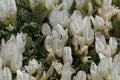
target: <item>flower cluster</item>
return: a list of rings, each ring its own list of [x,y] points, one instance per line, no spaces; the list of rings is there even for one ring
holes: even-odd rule
[[[27,37],[28,37],[26,32],[25,34],[25,31],[21,31],[15,35],[11,35],[11,37],[7,41],[3,39],[1,40],[0,55],[0,80],[13,80],[13,74],[15,74],[15,80],[53,80],[51,77],[56,75],[60,77],[55,79],[56,80],[110,80],[120,80],[120,62],[119,57],[120,59],[120,53],[117,54],[118,44],[117,38],[113,36],[113,37],[109,35],[111,29],[113,29],[112,22],[112,17],[115,16],[119,21],[120,19],[120,12],[119,8],[112,5],[112,0],[95,0],[95,4],[99,6],[97,11],[94,11],[95,8],[93,4],[92,0],[29,0],[29,11],[34,14],[36,14],[35,10],[37,9],[35,8],[40,8],[41,12],[43,11],[48,16],[44,19],[48,21],[43,21],[41,26],[40,27],[42,35],[45,37],[44,42],[43,44],[47,55],[45,59],[44,58],[46,66],[47,64],[47,69],[45,69],[43,62],[42,62],[38,60],[34,57],[32,59],[28,60],[27,64],[22,65],[24,64],[23,63],[24,58],[25,60],[24,53],[26,49]],[[14,28],[17,31],[15,27],[12,26],[15,25],[20,22],[14,22],[16,19],[17,15],[17,8],[15,0],[0,0],[0,23],[7,25],[6,29],[10,32],[12,32]],[[99,62],[97,64],[96,62],[92,57],[90,51],[92,47],[96,51],[96,55],[98,55]],[[86,71],[80,67],[79,66],[75,67],[75,64],[80,65],[84,65],[89,64],[89,71]],[[36,36],[39,36],[37,35],[31,35],[33,40],[36,40]],[[69,46],[69,40],[71,40],[71,44]],[[36,22],[35,24],[30,23],[34,26],[35,26]],[[75,63],[76,60],[80,62]],[[38,43],[34,43],[38,45],[40,44]],[[23,25],[27,25],[27,23]],[[20,30],[22,30],[21,27]],[[37,47],[39,46],[34,46]],[[37,53],[40,54],[42,53]]]

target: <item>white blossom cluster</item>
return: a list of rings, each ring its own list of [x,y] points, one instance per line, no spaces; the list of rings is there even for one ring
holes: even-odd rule
[[[50,66],[48,70],[46,72],[41,64],[43,63],[39,63],[36,59],[29,60],[28,65],[23,66],[23,57],[24,59],[23,53],[25,50],[26,41],[27,35],[21,32],[22,33],[17,33],[17,35],[12,35],[9,40],[5,42],[3,38],[1,42],[0,57],[0,80],[12,80],[12,74],[16,74],[15,80],[49,80],[49,79],[54,73],[55,71],[61,77],[60,80],[120,80],[120,53],[116,54],[117,49],[118,45],[117,39],[114,37],[109,37],[109,41],[107,44],[106,37],[106,36],[110,36],[109,31],[113,28],[112,25],[111,20],[112,16],[117,15],[118,20],[120,20],[120,11],[118,7],[112,6],[112,0],[96,0],[97,4],[101,5],[98,10],[96,15],[94,16],[92,15],[94,10],[94,8],[91,2],[91,0],[63,0],[60,4],[59,0],[29,0],[30,4],[31,11],[34,12],[36,6],[40,5],[41,9],[46,10],[49,12],[48,19],[49,23],[43,23],[41,32],[42,32],[44,36],[46,36],[44,43],[45,48],[48,53],[47,56],[46,61],[49,66]],[[0,0],[0,20],[3,24],[7,24],[10,25],[6,28],[10,31],[14,30],[13,29],[13,27],[10,23],[14,21],[16,18],[17,9],[15,0]],[[82,70],[78,70],[76,71],[73,67],[73,54],[79,57],[79,58],[83,64],[89,63],[91,64],[90,69],[90,73],[86,73],[86,72]],[[90,61],[91,56],[87,56],[89,55],[89,47],[93,45],[99,57],[100,61],[97,66],[94,61]],[[73,48],[71,46],[67,46],[67,42],[69,38],[72,38],[72,42]],[[70,10],[73,4],[74,1],[75,3],[75,10],[71,13],[70,14]],[[87,10],[87,14],[85,17],[80,10],[85,9]],[[36,76],[32,75],[36,73],[37,74]],[[72,53],[74,49],[75,53]],[[62,61],[59,60],[61,59]]]
[[[5,23],[3,24],[8,24],[16,19],[16,17],[17,9],[15,0],[0,0],[0,22]]]
[[[93,8],[93,7],[90,1],[84,0],[75,0],[76,4],[76,9],[78,10],[74,10],[72,14],[69,14],[69,9],[71,8],[65,8],[67,7],[63,6],[64,2],[68,0],[63,0],[63,3],[60,4],[53,9],[50,14],[49,19],[50,24],[52,28],[52,31],[48,24],[45,23],[42,27],[42,31],[45,36],[46,34],[45,47],[48,52],[49,52],[48,56],[47,61],[49,60],[52,62],[48,64],[54,65],[53,66],[55,70],[56,70],[59,75],[61,75],[61,80],[88,80],[86,79],[93,80],[118,80],[120,79],[119,70],[119,63],[118,58],[119,60],[119,55],[117,54],[113,59],[113,57],[116,52],[118,44],[116,38],[114,37],[110,37],[109,44],[107,44],[105,37],[105,36],[109,36],[109,32],[112,28],[111,19],[111,17],[117,14],[119,17],[119,10],[117,7],[113,6],[112,5],[112,0],[103,0],[101,7],[98,10],[98,14],[94,17],[92,16]],[[71,67],[73,62],[73,59],[72,54],[74,54],[70,52],[73,50],[69,47],[71,46],[65,46],[66,42],[67,41],[69,37],[68,34],[73,37],[73,44],[76,56],[80,56],[81,61],[85,64],[88,62],[92,63],[91,64],[90,69],[89,79],[87,75],[83,70],[77,72],[76,77],[75,75],[72,79],[71,75],[75,73],[75,70]],[[90,54],[89,53],[89,46],[90,46],[94,45],[93,42],[95,42],[95,48],[96,51],[99,56],[100,60],[98,66],[94,63],[96,62],[90,62],[88,59],[92,57],[86,55]],[[87,16],[83,17],[82,12],[81,14],[80,9],[84,8],[85,5],[88,5],[88,14],[90,14],[90,16]],[[57,61],[56,58],[56,57],[63,58],[63,63]],[[71,3],[70,0],[66,3],[66,6],[70,7],[70,6],[73,1],[71,0]],[[56,26],[60,26],[61,28],[58,27],[56,31],[54,31],[56,28]],[[100,4],[99,2],[100,0],[98,2],[98,4]],[[92,25],[93,23],[93,27],[92,29]],[[58,41],[58,42],[56,41],[57,39]],[[70,4],[69,6],[67,5]],[[95,37],[95,41],[94,39]]]

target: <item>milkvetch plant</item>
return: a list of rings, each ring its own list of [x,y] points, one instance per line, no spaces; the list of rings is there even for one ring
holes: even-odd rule
[[[120,80],[120,69],[119,71],[120,64],[120,52],[119,54],[120,49],[119,45],[120,39],[119,40],[120,35],[119,34],[120,30],[119,26],[120,18],[119,0],[0,0],[0,80]]]

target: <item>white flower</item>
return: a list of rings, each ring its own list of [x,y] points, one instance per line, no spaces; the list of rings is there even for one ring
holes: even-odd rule
[[[25,70],[26,69],[28,73],[32,75],[34,73],[36,73],[34,72],[38,69],[39,65],[40,65],[42,64],[38,64],[38,62],[34,59],[32,60],[30,60],[28,66],[25,66]]]
[[[91,27],[90,17],[88,16],[86,16],[83,20],[79,11],[76,11],[71,17],[71,21],[72,21],[70,25],[70,28],[74,37],[73,38],[73,43],[76,53],[80,54],[78,55],[82,55],[82,54],[86,56],[88,53],[88,46],[89,46],[93,43],[94,39],[94,31]],[[72,20],[75,19],[75,21]],[[79,47],[80,45],[80,49]]]
[[[61,25],[57,24],[52,30],[52,35],[54,39],[59,39],[63,41],[64,43],[68,40],[68,36],[67,29],[65,31]]]
[[[2,45],[1,52],[1,56],[3,60],[3,65],[2,63],[3,66],[10,65],[10,63],[9,63],[12,59],[12,54],[16,53],[18,51],[17,48],[18,47],[14,44],[14,40],[15,38],[16,37],[12,36],[11,37],[6,43],[5,45],[4,40],[2,40]],[[16,50],[17,50],[17,51],[16,52]]]
[[[113,67],[116,68],[117,68],[119,74],[120,72],[120,67],[119,69],[120,65],[120,53],[118,54],[116,54],[113,59]]]
[[[73,3],[73,0],[63,0],[62,4],[63,4],[64,7],[63,8],[67,10],[69,10],[71,7]]]
[[[118,70],[118,68],[115,68],[112,72],[112,74],[110,75],[108,75],[107,80],[120,80],[120,76]]]
[[[120,66],[120,53],[118,54],[116,54],[113,59],[113,65],[114,67],[119,66]],[[120,72],[120,69],[117,70]]]
[[[76,76],[76,80],[86,80],[86,73],[83,71],[81,70],[77,72]]]
[[[55,8],[58,2],[58,0],[44,0],[45,8],[46,6],[47,10],[51,10]]]
[[[115,55],[114,59],[112,62],[112,58],[107,59],[109,58],[102,58],[99,63],[98,66],[93,62],[91,63],[90,70],[91,75],[92,79],[93,80],[119,80],[120,78],[120,73],[119,75],[120,68],[119,70],[120,65],[119,60],[120,54],[116,54],[118,55]]]
[[[14,53],[12,56],[11,65],[10,66],[12,71],[15,73],[18,68],[19,70],[22,66],[23,55],[19,53]]]
[[[58,39],[56,39],[53,41],[52,48],[56,56],[60,58],[63,56],[64,43],[60,40]]]
[[[53,37],[54,36],[48,35],[45,40],[44,43],[45,48],[49,53],[52,49]]]
[[[64,64],[69,63],[71,65],[73,61],[72,54],[71,47],[67,46],[69,47],[64,47],[63,58]]]
[[[110,37],[109,44],[111,51],[111,55],[114,55],[117,49],[118,44],[116,38],[114,37]]]
[[[1,65],[0,67],[0,80],[12,80],[12,75],[10,69],[8,67],[4,67],[3,71]]]
[[[99,32],[96,32],[95,37],[96,40],[95,45],[96,52],[99,54],[100,53],[102,53],[105,57],[109,58],[114,55],[117,49],[117,42],[116,38],[112,37],[111,37],[109,41],[109,45],[107,44],[105,38],[103,34]]]
[[[93,62],[92,62],[90,67],[90,71],[92,80],[104,80],[102,76],[98,73],[98,69],[97,65]]]
[[[102,54],[104,53],[100,53],[98,54],[101,61],[103,59],[107,57]]]
[[[15,36],[12,35],[10,39],[6,42],[6,45],[5,42],[6,41],[2,40],[1,55],[3,61],[2,65],[4,66],[8,66],[11,67],[11,68],[14,73],[17,69],[21,68],[22,64],[22,60],[23,58],[22,53],[24,52],[26,41],[26,36],[22,33],[18,33],[15,39]]]
[[[50,53],[54,53],[56,56],[60,58],[60,56],[61,58],[63,54],[63,50],[65,43],[66,42],[68,38],[67,29],[65,31],[62,26],[58,24],[59,25],[57,25],[53,28],[52,33],[47,36],[45,40],[45,44],[44,42],[46,50]]]
[[[71,64],[66,63],[66,65],[65,63],[62,69],[62,75],[60,80],[71,80],[71,77],[73,73],[72,69],[70,65]]]
[[[20,53],[23,53],[25,49],[26,39],[26,34],[24,34],[21,32],[22,33],[17,33],[16,40],[16,44],[19,49]]]
[[[115,15],[119,12],[118,7],[112,6],[112,0],[103,0],[103,4],[101,8],[98,9],[98,15],[102,17],[104,20],[108,20],[109,22],[111,19],[111,17]]]
[[[42,26],[42,33],[46,36],[51,33],[51,29],[49,25],[46,23],[45,22]]]
[[[81,40],[82,41],[83,44],[90,45],[93,43],[94,39],[94,31],[91,27],[91,24],[90,19],[87,15],[84,19],[82,19],[81,14],[79,11],[76,11],[76,13],[75,11],[71,17],[71,21],[73,22],[70,23],[70,27],[71,31],[74,36],[80,38],[78,37],[83,37],[84,39],[83,41]],[[80,43],[81,43],[81,42],[77,41]],[[74,18],[74,22],[73,20]],[[84,44],[83,42],[84,41]]]
[[[81,24],[77,22],[74,21],[70,23],[70,27],[72,34],[73,35],[78,34],[76,35],[81,35],[81,32],[83,28]]]
[[[104,28],[105,22],[103,19],[104,18],[100,18],[102,17],[96,15],[94,19],[91,15],[91,19],[93,23],[93,24],[96,28],[101,29],[103,26]]]
[[[99,32],[98,31],[95,35],[96,42],[95,43],[95,47],[96,51],[98,54],[103,52],[101,51],[104,51],[106,47],[107,44],[106,43],[105,38],[103,34]],[[107,53],[109,54],[108,51]],[[103,54],[105,54],[104,52]]]
[[[0,0],[0,22],[5,23],[3,24],[8,24],[14,21],[15,21],[16,17],[17,9],[15,0]]]
[[[94,40],[94,31],[91,27],[90,17],[86,16],[83,20],[83,24],[84,28],[82,33],[85,41],[86,45],[90,46],[93,42]],[[87,24],[86,25],[86,23],[87,23]]]
[[[86,45],[90,46],[94,41],[94,30],[91,28],[87,28],[89,29],[85,29],[83,35],[83,36],[85,39],[85,41]]]
[[[70,18],[70,29],[72,33],[72,35],[78,34],[76,35],[81,35],[81,31],[83,30],[83,26],[82,23],[83,23],[82,19],[82,15],[80,11],[76,10],[75,10]]]
[[[103,18],[99,16],[96,15],[94,19],[91,15],[91,19],[94,26],[94,30],[96,31],[100,30],[100,31],[105,33],[106,35],[110,34],[109,33],[108,34],[109,30],[113,29],[112,28],[111,22],[107,21],[108,20],[103,20]]]
[[[17,75],[16,80],[35,80],[35,78],[34,77],[29,75],[29,74],[24,71],[22,71],[18,69],[17,71]]]
[[[98,70],[99,74],[105,78],[106,77],[112,73],[112,68],[113,70],[112,63],[112,58],[108,59],[107,58],[100,60],[100,63],[98,65]]]
[[[12,80],[12,75],[10,69],[8,67],[4,67],[3,73],[4,75],[4,80]]]
[[[82,15],[80,11],[78,10],[74,10],[74,11],[71,17],[70,16],[70,21],[73,22],[73,21],[77,22],[81,22],[82,20]]]
[[[63,27],[66,27],[68,25],[69,19],[69,15],[68,11],[64,9],[62,10],[61,10],[63,6],[62,4],[53,9],[51,13],[50,12],[49,21],[52,26],[53,27],[58,24],[59,24]]]

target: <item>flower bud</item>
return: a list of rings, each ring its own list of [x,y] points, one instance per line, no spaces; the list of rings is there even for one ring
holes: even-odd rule
[[[117,49],[118,44],[116,38],[114,37],[110,37],[109,44],[111,51],[111,55],[114,55]]]
[[[49,53],[52,49],[53,37],[54,36],[48,35],[45,40],[44,43],[45,48]]]
[[[91,2],[88,2],[88,11],[89,15],[92,15],[93,11],[93,6]]]
[[[63,58],[64,64],[68,63],[71,64],[72,64],[73,60],[72,56],[71,47],[64,47]]]
[[[95,34],[96,43],[95,41],[95,48],[97,53],[101,53],[102,48],[104,51],[106,44],[105,38],[102,33],[98,32]]]
[[[46,23],[45,22],[42,26],[42,31],[43,35],[47,36],[47,35],[51,33],[51,29],[49,25]]]

